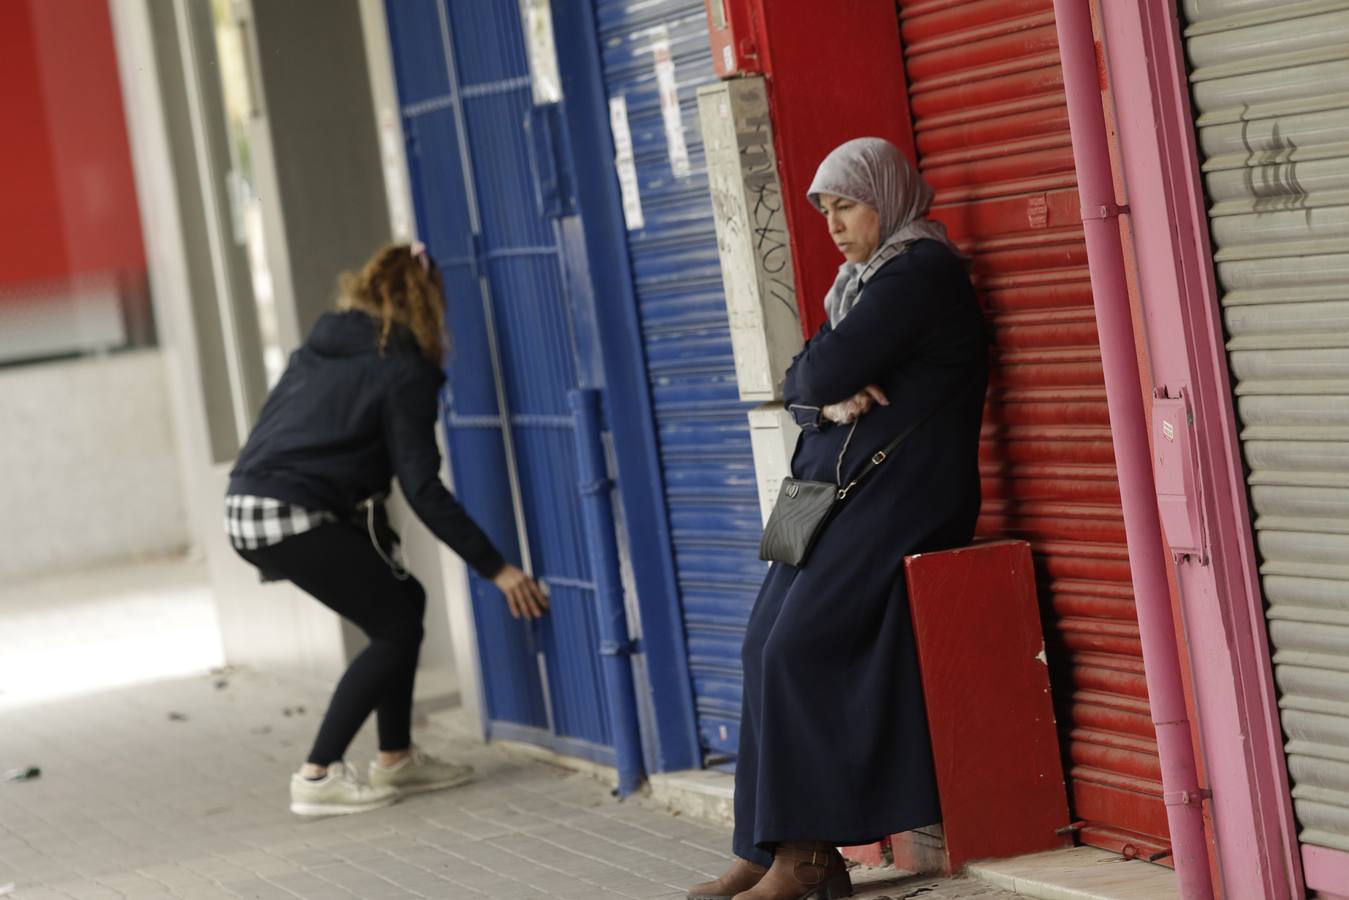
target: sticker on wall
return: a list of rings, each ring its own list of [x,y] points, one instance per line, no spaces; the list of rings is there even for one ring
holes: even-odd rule
[[[531,78],[533,99],[536,106],[560,102],[562,98],[562,89],[556,53],[550,4],[548,0],[520,0],[521,17],[526,39],[526,48]]]
[[[652,37],[651,45],[669,156],[672,172],[677,177],[687,177],[691,171],[678,88],[676,69],[671,49],[668,27],[663,24],[649,31]]]
[[[625,221],[628,231],[644,229],[644,220],[641,203],[639,185],[635,164],[633,145],[628,119],[626,97],[621,95],[609,99],[610,121],[615,150],[614,164],[619,183]]]

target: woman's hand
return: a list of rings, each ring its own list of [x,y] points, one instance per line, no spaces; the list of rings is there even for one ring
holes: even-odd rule
[[[541,585],[525,572],[507,563],[491,580],[502,591],[511,614],[513,618],[539,619],[548,608],[548,598]]]
[[[821,415],[836,423],[849,424],[868,412],[876,405],[889,406],[889,401],[882,389],[877,385],[869,384],[852,397],[838,403],[828,405],[822,408]]]
[[[870,408],[855,396],[846,400],[824,406],[821,410],[821,415],[825,418],[838,424],[848,424],[854,421]]]

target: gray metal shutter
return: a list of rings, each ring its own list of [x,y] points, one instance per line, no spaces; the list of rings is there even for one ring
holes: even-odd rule
[[[739,399],[696,102],[697,88],[715,81],[703,0],[596,0],[603,73],[611,101],[624,111],[615,146],[632,146],[624,191],[629,207],[629,251],[636,284],[687,643],[702,750],[709,765],[728,761],[737,753],[741,689],[740,651],[746,621],[766,568],[756,557],[761,528],[757,488],[746,413],[750,406]]]
[[[1349,852],[1349,1],[1186,0],[1188,52],[1219,284],[1253,508],[1293,794],[1303,842]]]

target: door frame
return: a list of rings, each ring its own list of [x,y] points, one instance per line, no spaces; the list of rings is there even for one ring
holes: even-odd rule
[[[1212,819],[1218,871],[1228,897],[1294,898],[1303,896],[1304,886],[1282,738],[1261,586],[1228,364],[1190,96],[1184,45],[1175,0],[1146,0],[1124,5],[1097,0],[1095,13],[1106,45],[1110,84],[1128,87],[1109,91],[1116,115],[1120,162],[1129,197],[1127,220],[1137,271],[1145,344],[1140,350],[1156,388],[1178,398],[1183,391],[1193,405],[1197,486],[1192,499],[1208,537],[1206,559],[1188,557],[1175,564],[1185,640],[1192,672],[1204,766],[1213,796],[1206,801]]]

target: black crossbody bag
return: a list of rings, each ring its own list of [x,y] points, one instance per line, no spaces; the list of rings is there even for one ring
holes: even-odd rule
[[[778,498],[764,530],[759,551],[759,559],[766,561],[780,561],[796,567],[804,565],[825,527],[854,489],[893,453],[896,448],[945,404],[939,404],[906,427],[884,447],[872,455],[867,464],[847,485],[843,485],[841,475],[843,460],[859,420],[854,421],[838,457],[836,465],[836,483],[815,481],[786,477],[782,482]]]

